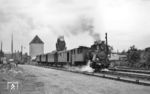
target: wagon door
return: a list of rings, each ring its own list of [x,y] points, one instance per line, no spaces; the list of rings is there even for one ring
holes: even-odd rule
[[[54,62],[56,62],[57,64],[58,60],[58,56],[57,51],[54,55]]]
[[[67,52],[67,62],[69,62],[69,52]]]
[[[48,63],[48,54],[46,54],[46,63]]]

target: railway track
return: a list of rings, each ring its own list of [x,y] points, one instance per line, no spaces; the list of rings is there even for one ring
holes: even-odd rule
[[[150,71],[145,70],[141,70],[129,69],[124,69],[116,68],[118,69],[112,68],[111,68],[108,70],[117,71],[128,72],[139,73],[146,74],[150,74]]]
[[[118,71],[113,71],[111,70],[107,72],[103,72],[106,74],[114,75],[118,75],[124,77],[128,77],[141,80],[145,80],[150,81],[150,74],[138,73],[134,72],[130,72]]]
[[[98,73],[94,73],[86,72],[84,70],[84,72],[72,69],[72,68],[57,67],[51,66],[45,66],[41,65],[43,66],[40,65],[40,67],[49,68],[58,70],[70,72],[75,73],[86,75],[90,76],[103,78],[110,79],[118,81],[126,82],[140,85],[149,86],[150,86],[150,82],[149,78],[150,80],[150,75],[146,76],[147,75],[143,76],[141,74],[137,74],[136,75],[134,74],[129,73],[131,72],[126,73],[122,73],[115,71],[102,72]],[[38,64],[37,66],[39,66]]]

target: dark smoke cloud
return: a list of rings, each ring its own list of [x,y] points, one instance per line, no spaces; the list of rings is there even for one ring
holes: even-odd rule
[[[85,16],[82,16],[78,17],[78,18],[73,24],[69,25],[67,25],[64,29],[65,32],[63,32],[67,35],[73,35],[73,36],[83,33],[88,32],[91,37],[95,40],[100,40],[100,34],[95,32],[94,28],[95,30],[94,25],[94,18]]]

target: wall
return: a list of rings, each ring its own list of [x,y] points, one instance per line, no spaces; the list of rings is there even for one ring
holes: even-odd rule
[[[36,56],[37,55],[45,53],[44,52],[44,44],[39,44],[35,43],[37,44],[30,44],[29,53],[29,54],[31,57],[32,58]]]

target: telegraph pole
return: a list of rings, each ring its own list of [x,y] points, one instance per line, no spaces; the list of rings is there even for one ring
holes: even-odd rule
[[[1,53],[2,51],[2,46],[3,44],[1,40],[1,42]]]
[[[23,46],[21,44],[21,60],[22,62],[23,50]]]
[[[12,32],[11,41],[11,48],[12,60],[13,58],[13,34]]]

